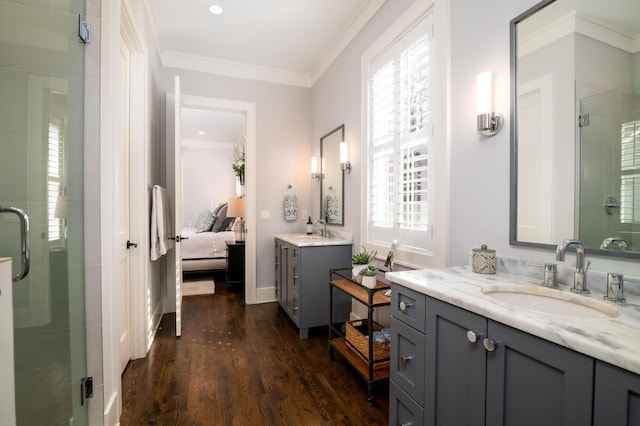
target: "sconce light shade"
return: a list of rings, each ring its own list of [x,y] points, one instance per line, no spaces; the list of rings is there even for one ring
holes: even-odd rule
[[[311,160],[311,175],[312,179],[316,179],[319,180],[320,176],[318,172],[318,157],[312,155]]]
[[[349,161],[348,160],[348,149],[347,142],[343,141],[341,142],[340,143],[340,152],[339,150],[340,158],[340,163],[341,169],[343,172],[350,173],[351,169],[351,165]]]
[[[477,95],[476,99],[477,111],[477,127],[478,131],[487,136],[492,136],[498,133],[502,128],[504,120],[501,114],[492,110],[492,103],[491,99],[492,91],[492,74],[489,72],[483,72],[478,74],[477,79]]]

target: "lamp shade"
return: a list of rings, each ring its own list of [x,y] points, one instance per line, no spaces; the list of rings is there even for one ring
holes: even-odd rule
[[[227,217],[245,217],[245,198],[233,198],[228,201]]]

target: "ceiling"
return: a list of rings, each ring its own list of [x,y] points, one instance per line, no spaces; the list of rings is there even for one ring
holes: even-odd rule
[[[163,66],[189,69],[211,73],[305,87],[310,87],[382,5],[386,0],[144,0]],[[182,108],[181,127],[183,146],[224,148],[243,137],[245,125],[243,115],[225,112]],[[207,9],[212,4],[220,5],[224,11],[223,15],[213,15]]]
[[[145,0],[145,5],[160,52],[161,59],[164,66],[188,68],[223,74],[309,87],[386,0],[149,0]],[[211,14],[207,8],[213,4],[219,4],[225,12],[220,15]]]

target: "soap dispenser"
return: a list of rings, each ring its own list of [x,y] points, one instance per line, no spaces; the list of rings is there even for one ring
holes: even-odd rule
[[[307,235],[312,235],[313,233],[313,224],[311,220],[311,218],[309,215],[308,221],[306,227],[306,231]]]

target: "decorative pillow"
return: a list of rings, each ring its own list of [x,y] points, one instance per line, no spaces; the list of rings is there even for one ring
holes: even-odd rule
[[[196,233],[206,232],[210,231],[215,221],[216,217],[210,210],[206,210],[201,212],[198,217],[196,223]]]
[[[224,204],[219,210],[215,217],[216,218],[215,223],[214,222],[212,229],[211,227],[212,232],[219,232],[222,230],[224,230],[223,225],[224,219],[226,218],[227,210],[227,204]]]
[[[221,231],[229,231],[233,230],[233,226],[235,222],[236,218],[232,217],[226,217],[223,222],[221,227]]]
[[[221,203],[213,210],[213,214],[217,216],[218,216],[219,211],[223,208],[222,207],[226,205],[228,203]]]

